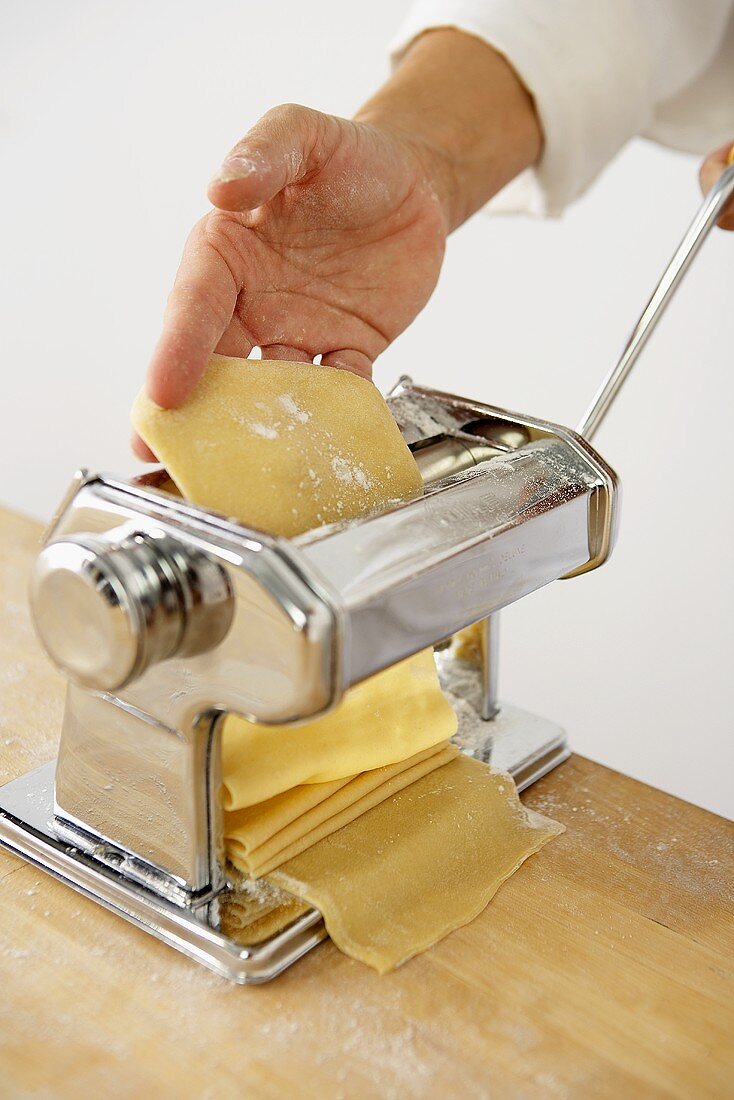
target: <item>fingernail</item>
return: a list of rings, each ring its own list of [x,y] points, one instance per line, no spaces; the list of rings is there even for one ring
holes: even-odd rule
[[[255,172],[257,167],[255,163],[251,158],[244,156],[233,156],[225,159],[222,164],[217,174],[213,177],[213,182],[228,182],[243,179]]]
[[[705,162],[702,168],[700,176],[702,190],[706,195],[710,191],[716,182],[721,172],[719,167],[709,162]]]

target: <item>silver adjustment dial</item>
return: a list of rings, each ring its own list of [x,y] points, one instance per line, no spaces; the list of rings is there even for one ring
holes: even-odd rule
[[[152,665],[175,656],[192,656],[212,649],[226,637],[234,614],[234,595],[225,568],[207,554],[186,546],[165,534],[131,533],[128,528],[123,531],[64,537],[45,546],[37,560],[31,583],[31,608],[36,630],[49,657],[72,682],[93,690],[115,692],[140,676]]]

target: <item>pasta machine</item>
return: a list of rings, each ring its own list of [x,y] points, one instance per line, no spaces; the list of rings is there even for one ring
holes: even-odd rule
[[[266,535],[184,501],[173,492],[164,470],[128,481],[79,472],[45,535],[33,576],[31,600],[36,629],[50,658],[69,680],[58,759],[0,787],[0,844],[222,975],[241,983],[267,981],[327,936],[319,911],[240,879],[225,862],[220,799],[220,729],[228,712],[265,724],[305,721],[335,706],[349,687],[427,646],[436,646],[440,678],[459,715],[458,743],[463,750],[510,772],[521,789],[564,759],[569,752],[563,730],[496,699],[497,612],[554,579],[571,577],[602,565],[613,548],[618,516],[618,486],[615,474],[588,442],[692,257],[734,189],[731,167],[705,202],[612,372],[577,431],[415,385],[403,377],[387,400],[422,472],[424,492],[368,515],[287,540]],[[482,623],[481,661],[464,661],[451,640],[459,630]]]

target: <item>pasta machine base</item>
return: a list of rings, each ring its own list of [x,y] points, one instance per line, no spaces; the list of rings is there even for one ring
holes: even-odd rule
[[[14,853],[221,976],[239,984],[258,984],[277,976],[328,936],[321,915],[316,909],[262,895],[261,889],[237,883],[238,876],[232,867],[231,881],[215,898],[185,907],[134,881],[126,872],[131,854],[109,843],[86,852],[60,838],[53,829],[55,760],[50,762],[0,787],[0,844]],[[502,705],[494,722],[484,722],[470,705],[461,704],[459,728],[455,739],[463,751],[511,773],[521,791],[569,756],[565,733],[556,725],[510,705]]]

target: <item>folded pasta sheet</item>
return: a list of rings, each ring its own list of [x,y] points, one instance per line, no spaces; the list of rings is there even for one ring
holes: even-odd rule
[[[396,764],[363,773],[348,780],[297,787],[258,806],[225,814],[225,837],[230,858],[238,868],[256,876],[266,873],[319,841],[418,779],[458,756],[458,748],[445,742]]]
[[[234,716],[226,718],[222,743],[225,809],[238,809],[253,805],[300,785],[328,782],[401,761],[447,740],[456,731],[457,719],[440,688],[431,651],[424,651],[350,689],[342,703],[326,716],[299,726],[262,726]]]

